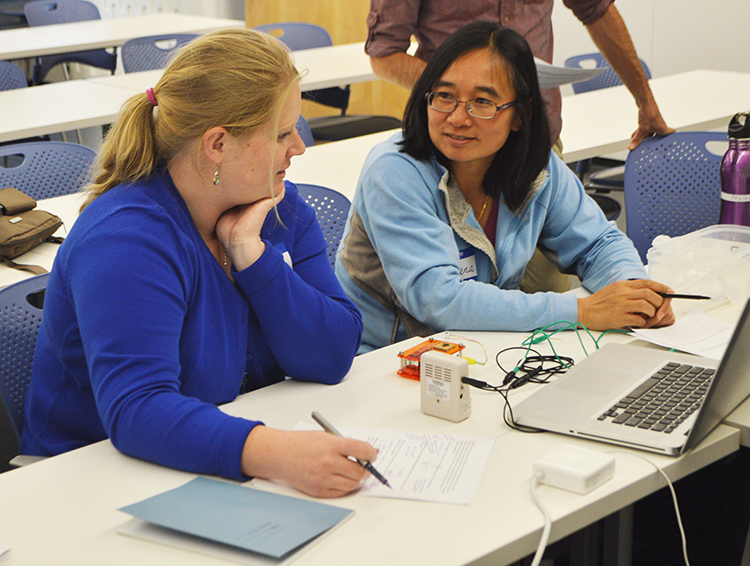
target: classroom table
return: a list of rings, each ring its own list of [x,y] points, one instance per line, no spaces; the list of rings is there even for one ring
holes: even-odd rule
[[[330,87],[372,81],[378,79],[370,67],[369,58],[364,54],[364,43],[352,43],[291,52],[292,57],[298,69],[302,74],[300,85],[302,91],[307,91]],[[162,75],[162,69],[148,71],[87,78],[87,82],[121,88],[136,92],[143,92],[147,88],[154,86]]]
[[[377,428],[440,434],[468,434],[494,438],[496,445],[474,501],[467,506],[367,497],[354,494],[329,503],[356,510],[355,517],[281,564],[308,566],[336,566],[356,561],[359,566],[456,566],[466,564],[502,566],[534,552],[541,534],[544,518],[531,499],[530,484],[532,461],[565,443],[605,452],[618,449],[614,446],[547,433],[525,434],[510,430],[502,421],[503,399],[495,393],[472,390],[473,411],[469,419],[457,424],[421,414],[419,382],[397,376],[398,352],[421,341],[416,338],[357,357],[349,374],[338,386],[328,386],[290,380],[246,394],[221,409],[229,414],[264,420],[268,426],[289,429],[301,422],[313,425],[310,412],[317,409],[339,428]],[[224,564],[223,560],[117,534],[116,530],[131,518],[116,509],[186,483],[196,475],[170,469],[122,455],[107,440],[0,475],[0,536],[11,548],[8,565],[73,564],[84,566],[91,564],[195,565]],[[538,492],[553,517],[552,540],[557,540],[623,508],[664,486],[664,481],[652,466],[631,454],[617,452],[615,477],[584,496],[542,485]],[[721,424],[691,452],[678,458],[639,452],[676,480],[739,449],[739,431]],[[520,344],[526,333],[475,333],[461,336],[483,342],[491,361],[483,366],[471,366],[469,376],[497,383],[501,374],[492,360],[501,347]],[[299,497],[306,497],[284,485],[255,480],[253,486]],[[583,354],[573,338],[556,344],[557,350],[579,359]],[[526,386],[511,394],[512,402],[530,393],[535,386]],[[467,343],[467,353],[481,360],[481,353],[474,343]],[[610,340],[629,339],[613,335]]]
[[[679,131],[709,130],[719,128],[726,130],[730,119],[735,113],[750,110],[750,73],[713,70],[693,70],[672,75],[651,79],[649,83],[667,125]],[[561,137],[563,148],[563,159],[568,163],[603,155],[627,149],[632,133],[637,127],[637,108],[633,98],[624,85],[565,97],[562,102],[563,127]]]
[[[4,142],[112,123],[115,119],[122,105],[133,94],[128,91],[112,88],[92,82],[80,80],[74,80],[0,92],[0,108],[4,109],[3,118],[0,122],[0,142]]]
[[[164,34],[189,33],[200,34],[220,29],[245,27],[245,21],[163,12],[126,18],[106,19],[13,29],[0,31],[0,60],[8,60],[121,46],[125,41],[133,38]]]

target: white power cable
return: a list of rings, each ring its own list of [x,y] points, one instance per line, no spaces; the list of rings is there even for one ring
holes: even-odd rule
[[[537,493],[537,488],[541,478],[540,473],[542,477],[544,473],[540,471],[532,477],[531,487],[531,491],[534,501],[544,516],[545,522],[542,534],[533,560],[531,566],[539,566],[549,539],[551,530],[552,523],[551,516],[548,509],[543,503]]]
[[[687,550],[687,542],[679,508],[677,497],[673,485],[671,481],[664,471],[653,462],[647,458],[639,454],[623,450],[613,450],[608,453],[621,453],[637,457],[653,466],[664,478],[671,493],[677,518],[677,522],[682,542],[682,548],[685,564],[686,566],[690,566]]]

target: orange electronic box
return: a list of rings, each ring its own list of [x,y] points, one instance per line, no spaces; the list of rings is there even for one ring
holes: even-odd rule
[[[398,370],[397,374],[411,379],[420,380],[420,358],[423,353],[431,351],[436,351],[450,355],[459,354],[466,347],[462,344],[459,344],[433,339],[432,338],[420,344],[398,354],[401,359],[401,369]]]

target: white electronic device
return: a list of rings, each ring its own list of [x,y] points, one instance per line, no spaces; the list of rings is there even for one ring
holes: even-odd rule
[[[445,419],[454,422],[461,422],[471,415],[471,402],[469,386],[462,383],[462,378],[468,376],[468,362],[464,358],[435,351],[430,351],[422,354],[420,358],[421,408],[423,413]]]
[[[532,471],[541,483],[581,494],[585,494],[612,478],[615,470],[615,462],[613,457],[609,454],[566,444],[560,446],[533,462]]]

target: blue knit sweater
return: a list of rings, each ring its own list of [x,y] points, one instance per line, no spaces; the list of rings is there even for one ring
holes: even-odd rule
[[[136,457],[188,471],[241,479],[241,454],[247,435],[258,422],[227,416],[215,406],[233,400],[240,393],[280,381],[285,377],[331,384],[340,381],[347,372],[360,343],[362,326],[360,314],[341,289],[326,258],[326,244],[313,212],[289,182],[278,210],[282,224],[271,211],[262,230],[266,251],[251,267],[233,274],[233,285],[201,238],[185,204],[166,171],[150,180],[114,188],[96,199],[84,210],[58,252],[49,281],[26,406],[22,442],[23,454],[55,455],[109,437],[118,450]]]

